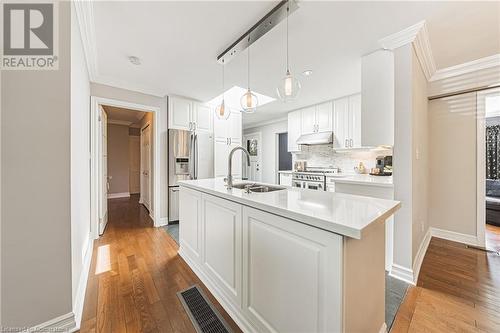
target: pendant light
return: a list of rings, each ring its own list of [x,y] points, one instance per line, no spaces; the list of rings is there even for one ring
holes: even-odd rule
[[[250,35],[248,38],[248,43],[249,45],[247,49],[247,67],[248,65],[247,72],[247,92],[241,97],[240,102],[242,108],[242,112],[247,113],[253,113],[255,112],[258,105],[258,100],[257,96],[253,93],[251,92],[250,85]]]
[[[289,4],[289,0],[287,2],[286,30],[286,74],[282,81],[281,85],[276,89],[278,97],[285,103],[292,100],[296,98],[299,92],[301,87],[300,83],[297,78],[296,78],[291,74],[289,64],[289,30],[288,25],[289,9],[290,11]]]
[[[224,78],[225,80],[224,71],[225,67],[224,60],[222,60],[222,86],[223,90],[222,99],[221,103],[215,108],[216,117],[221,120],[226,120],[229,118],[231,111],[230,113],[230,108],[225,105],[225,84]]]

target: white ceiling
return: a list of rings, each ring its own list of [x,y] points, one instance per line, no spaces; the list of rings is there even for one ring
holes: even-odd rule
[[[290,16],[290,52],[292,72],[298,74],[307,69],[315,71],[311,77],[300,77],[302,88],[299,98],[292,103],[284,104],[277,101],[260,108],[257,113],[243,117],[246,125],[283,116],[286,111],[360,91],[360,57],[378,48],[377,40],[426,19],[432,51],[438,69],[500,53],[500,2],[323,2],[301,1],[299,9]],[[276,5],[277,1],[171,2],[121,2],[94,2],[94,13],[98,74],[108,82],[115,82],[158,95],[175,94],[208,101],[222,92],[221,68],[215,60],[218,54]],[[258,92],[275,98],[275,89],[284,75],[285,25],[281,24],[251,46],[251,88]],[[246,87],[246,52],[226,66],[226,89],[235,85]],[[139,57],[143,65],[134,66],[127,60],[132,55]]]

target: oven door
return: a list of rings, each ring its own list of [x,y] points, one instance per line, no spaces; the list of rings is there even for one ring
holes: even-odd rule
[[[305,186],[304,181],[300,180],[292,179],[292,187],[299,188],[305,188]]]
[[[325,187],[324,182],[306,182],[305,184],[305,188],[307,189],[323,191],[325,190]]]

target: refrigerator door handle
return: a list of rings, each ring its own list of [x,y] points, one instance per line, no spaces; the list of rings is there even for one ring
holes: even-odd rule
[[[193,156],[194,158],[193,149],[193,135],[191,132],[190,136],[189,147],[189,175],[190,179],[194,179],[194,170],[193,161],[194,163]]]
[[[198,179],[198,139],[197,134],[194,134],[193,137],[193,155],[194,175],[194,179]]]

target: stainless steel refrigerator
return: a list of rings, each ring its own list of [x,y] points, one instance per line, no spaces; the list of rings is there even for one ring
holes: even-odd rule
[[[213,134],[204,132],[198,132],[172,129],[168,131],[168,162],[169,166],[168,170],[169,202],[169,222],[179,221],[179,186],[178,181],[183,180],[211,178],[214,176],[214,147]]]

